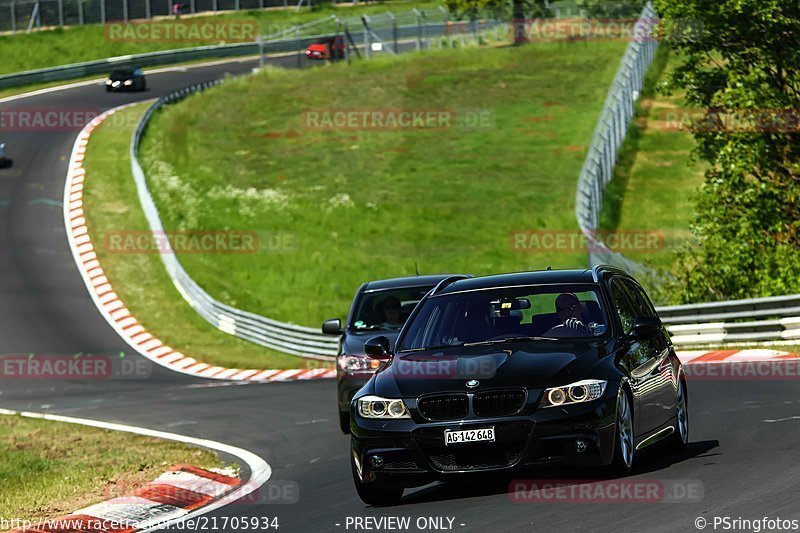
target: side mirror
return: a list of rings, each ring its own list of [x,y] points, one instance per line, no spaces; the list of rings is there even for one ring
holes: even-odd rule
[[[364,345],[365,354],[374,359],[383,360],[388,360],[391,356],[391,346],[388,338],[384,336],[370,338]]]
[[[324,321],[322,325],[322,331],[324,334],[335,335],[342,335],[342,328],[341,319],[335,318]]]
[[[631,332],[631,337],[639,339],[647,339],[655,336],[662,330],[662,323],[660,319],[656,317],[639,317],[634,320]]]

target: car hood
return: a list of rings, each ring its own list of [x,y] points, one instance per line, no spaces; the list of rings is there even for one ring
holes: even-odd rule
[[[373,384],[375,394],[390,397],[414,397],[428,393],[451,391],[467,391],[466,382],[472,380],[480,381],[478,386],[468,389],[476,391],[491,388],[522,387],[533,389],[562,385],[588,378],[611,379],[620,377],[611,357],[611,344],[606,340],[591,339],[580,341],[538,342],[463,348],[453,348],[411,353],[401,353],[395,356],[390,363],[375,375]]]
[[[392,348],[399,334],[399,330],[369,330],[371,331],[353,332],[348,331],[345,337],[342,348],[342,353],[349,355],[365,355],[364,344],[370,339],[379,336],[384,336],[388,338]]]
[[[307,50],[310,51],[318,51],[323,52],[327,49],[325,44],[310,44]]]

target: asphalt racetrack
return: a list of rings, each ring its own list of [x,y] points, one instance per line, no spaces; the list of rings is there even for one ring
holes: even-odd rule
[[[371,531],[694,531],[706,520],[705,530],[714,530],[713,517],[799,519],[800,470],[797,436],[800,425],[800,386],[797,379],[769,380],[693,380],[689,381],[690,446],[679,454],[653,448],[629,479],[686,486],[699,491],[690,502],[580,503],[564,501],[512,501],[508,478],[482,478],[455,484],[438,484],[407,491],[401,504],[392,508],[367,508],[358,498],[352,484],[348,458],[349,438],[339,433],[333,381],[256,384],[239,384],[199,379],[173,373],[146,362],[152,370],[148,379],[110,380],[3,380],[0,386],[1,408],[53,413],[133,425],[219,441],[251,451],[265,459],[272,467],[272,478],[261,490],[260,500],[231,504],[206,516],[217,519],[218,530],[235,531],[233,525],[221,528],[225,517],[276,517],[281,532]],[[127,352],[132,361],[143,359],[124,344],[96,309],[73,262],[65,232],[61,202],[69,155],[78,131],[4,131],[13,167],[0,170],[0,334],[4,353],[74,354]],[[165,94],[190,84],[252,69],[256,62],[245,61],[149,74],[146,93],[106,93],[98,83],[1,103],[2,109],[27,108],[79,109],[90,107],[109,108]],[[603,476],[603,472],[574,470],[548,471],[526,473],[526,478],[567,480],[576,484]],[[374,522],[366,517],[411,517],[407,528],[394,521]],[[289,66],[297,65],[296,56],[270,59]]]

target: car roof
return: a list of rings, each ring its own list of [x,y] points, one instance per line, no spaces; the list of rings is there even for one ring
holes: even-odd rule
[[[434,286],[444,279],[453,276],[452,274],[443,274],[439,275],[412,276],[371,281],[365,284],[363,291],[373,291],[397,288],[408,287]]]
[[[509,273],[485,276],[456,280],[438,291],[438,295],[456,292],[514,286],[520,286],[540,284],[582,283],[595,283],[606,274],[628,275],[626,273],[613,267],[603,265],[588,269],[544,270]]]

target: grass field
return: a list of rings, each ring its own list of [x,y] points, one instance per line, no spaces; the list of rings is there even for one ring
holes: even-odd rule
[[[242,368],[298,368],[305,363],[302,359],[275,352],[224,333],[211,326],[188,305],[175,288],[167,274],[160,257],[157,253],[120,253],[104,244],[107,234],[148,229],[131,175],[128,151],[131,136],[136,123],[148,104],[140,104],[115,114],[92,134],[84,164],[87,171],[85,184],[84,199],[87,222],[102,266],[115,291],[139,322],[164,343],[185,354],[209,364]]]
[[[421,273],[464,272],[479,274],[535,268],[584,266],[586,258],[584,250],[560,249],[546,253],[524,253],[511,249],[511,234],[522,229],[575,233],[574,200],[576,181],[608,86],[617,68],[625,42],[539,44],[520,48],[456,49],[301,72],[271,70],[254,77],[233,81],[171,107],[156,117],[145,138],[142,160],[166,227],[175,230],[253,230],[261,232],[260,254],[188,255],[182,259],[189,273],[215,297],[232,305],[275,318],[314,326],[327,317],[345,315],[356,287],[365,280],[413,274],[417,265]],[[315,129],[306,111],[391,110],[453,110],[460,117],[488,117],[487,123],[438,129]]]
[[[28,34],[0,35],[0,48],[3,52],[3,60],[0,64],[0,74],[4,74],[59,65],[154,51],[215,44],[222,44],[218,41],[204,40],[196,41],[159,40],[145,41],[111,40],[106,37],[105,26],[96,24],[35,32]],[[203,15],[203,19],[246,21],[255,21],[264,33],[273,33],[291,26],[327,17],[334,14],[343,18],[363,14],[383,13],[389,10],[408,11],[415,7],[421,9],[435,9],[441,4],[428,0],[395,0],[380,4],[334,7],[328,3],[313,11],[303,10],[297,13],[294,9],[286,10],[255,10]]]
[[[185,463],[207,468],[222,466],[215,454],[178,443],[64,423],[2,415],[0,419],[0,508],[5,519],[36,520],[55,517],[104,500],[130,493],[135,488],[155,479],[172,465]]]
[[[668,72],[677,65],[679,60],[662,47],[648,74],[647,86],[638,105],[637,114],[621,150],[613,179],[607,186],[601,224],[603,229],[623,231],[653,230],[663,233],[663,247],[623,252],[631,259],[668,271],[674,271],[675,252],[690,236],[689,230],[692,213],[691,195],[702,184],[704,168],[702,163],[690,161],[690,154],[695,142],[688,132],[677,127],[686,109],[681,95],[665,96],[654,90],[657,83],[665,79]]]

